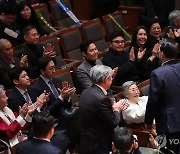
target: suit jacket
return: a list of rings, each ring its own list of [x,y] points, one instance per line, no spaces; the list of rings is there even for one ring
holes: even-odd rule
[[[95,85],[93,85],[93,86],[83,91],[83,92],[80,97],[80,107],[81,127],[81,135],[80,152],[83,154],[93,154],[91,153],[98,154],[107,154],[111,151],[112,139],[113,132],[114,128],[115,127],[119,124],[120,120],[120,113],[116,111],[117,112],[113,112],[112,107],[111,100],[103,93],[102,89]]]
[[[83,90],[88,88],[92,86],[93,84],[90,78],[90,70],[92,67],[86,59],[85,59],[77,69],[76,72],[77,79],[79,90],[80,88],[80,92],[84,91]],[[96,61],[96,65],[102,65],[102,64],[101,60],[97,59]]]
[[[26,103],[26,101],[23,96],[15,86],[10,92],[8,95],[8,107],[14,112],[19,113],[19,106],[23,107],[22,106]],[[27,90],[33,104],[35,102],[37,97],[36,98],[35,93],[32,88],[27,88]]]
[[[60,99],[56,99],[52,93],[49,87],[41,77],[41,75],[35,82],[32,87],[32,89],[33,89],[35,93],[35,97],[37,97],[46,90],[46,91],[51,93],[49,101],[47,104],[47,107],[48,109],[51,113],[52,114],[56,117],[59,116],[60,109],[61,107],[66,108],[70,108],[72,104],[68,102],[66,101],[68,100],[61,101]],[[62,86],[62,81],[58,79],[54,78],[52,80],[53,83],[56,88],[60,88],[61,90]],[[56,103],[59,102],[58,104]]]
[[[155,116],[157,133],[159,134],[180,132],[180,111],[179,113],[180,107],[180,102],[179,104],[180,96],[180,63],[177,61],[171,61],[167,62],[162,66],[156,69],[151,73],[150,84],[150,93],[146,109],[145,119],[145,123],[149,125],[153,123],[153,120]]]
[[[8,61],[1,57],[0,58],[0,73],[1,75],[0,80],[0,84],[2,84],[5,88],[10,89],[14,86],[13,85],[9,77],[9,76],[11,69],[10,65]],[[19,66],[19,60],[16,58],[14,58],[15,62],[14,64],[15,66]]]
[[[36,139],[33,139],[29,140],[22,142],[18,144],[16,150],[16,154],[33,154],[31,153],[38,154],[63,154],[63,152],[61,150],[54,146],[49,142],[44,140]]]
[[[28,65],[27,69],[29,77],[34,78],[40,77],[39,76],[40,73],[37,66],[38,59],[42,57],[43,55],[43,45],[41,44],[36,45],[26,44],[21,50],[16,53],[15,52],[15,56],[19,58],[20,59],[22,55],[23,53],[23,55],[27,55],[28,57]]]
[[[3,38],[8,40],[13,44],[11,45],[15,46],[19,45],[23,43],[23,39],[21,39],[19,35],[20,33],[17,28],[17,26],[15,22],[14,22],[10,25],[5,25],[0,19],[0,39]],[[17,38],[15,38],[11,36],[4,32],[4,31],[7,27],[8,29],[12,30],[18,34]]]
[[[115,77],[115,85],[122,85],[124,82],[129,81],[139,81],[139,73],[137,68],[135,62],[129,60],[129,52],[125,51],[124,51],[121,53],[119,53],[111,49],[109,49],[108,53],[105,55],[102,61],[104,65],[106,65],[112,68],[113,70],[116,67],[118,67],[118,71]]]

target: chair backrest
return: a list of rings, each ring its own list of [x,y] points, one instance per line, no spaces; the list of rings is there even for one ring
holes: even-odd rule
[[[142,7],[123,6],[119,6],[120,12],[124,23],[127,28],[128,26],[128,29],[131,35],[132,33],[133,35],[133,33],[138,25],[139,21],[139,16],[141,8]]]
[[[80,50],[80,44],[82,43],[82,39],[81,34],[79,28],[80,27],[75,26],[73,27],[71,27],[61,30],[59,35],[60,37],[60,41],[62,46],[62,50],[65,58],[75,59],[82,60],[83,58],[83,57]]]
[[[138,84],[138,86],[140,90],[142,96],[148,96],[149,94],[150,83],[150,79],[146,80]]]
[[[58,6],[57,2],[54,0],[50,1],[49,2],[50,6],[52,15],[52,17],[54,25],[59,27],[66,28],[70,27],[76,24],[65,12],[60,6]],[[72,9],[71,4],[69,0],[61,0],[61,2],[63,2],[71,11]]]
[[[46,35],[48,36],[44,36],[40,38],[40,43],[44,45],[49,44],[47,43],[51,43],[54,47],[55,52],[56,50],[56,58],[55,56],[56,64],[56,68],[58,68],[63,67],[61,66],[68,64],[63,60],[60,49],[60,45],[56,36],[57,35]]]
[[[102,17],[104,26],[106,33],[107,41],[108,39],[110,34],[115,31],[122,31],[114,21],[109,17],[108,14]],[[121,15],[119,11],[115,11],[117,12],[114,12],[110,14],[109,15],[111,15],[120,26],[126,30],[124,24],[123,20],[122,19]],[[128,41],[129,39],[125,34],[125,40]]]
[[[68,68],[58,69],[56,70],[54,74],[54,77],[61,80],[62,81],[66,81],[72,86],[70,87],[74,87],[74,85],[71,73],[70,70],[71,72],[70,68],[66,67]],[[79,102],[79,98],[76,93],[71,97],[72,103],[74,103]]]
[[[85,39],[90,40],[94,40],[97,47],[99,51],[102,51],[107,50],[108,46],[108,44],[106,42],[102,28],[102,26],[99,18],[95,18],[97,19],[90,20],[82,23],[82,32]]]
[[[38,10],[39,10],[39,11],[44,18],[48,23],[52,25],[52,24],[49,12],[48,11],[47,4],[43,3],[44,4],[38,4],[32,5],[32,6],[35,11]],[[40,18],[37,14],[38,19],[40,23],[40,24],[45,31],[50,34],[51,33],[55,32],[47,26]]]

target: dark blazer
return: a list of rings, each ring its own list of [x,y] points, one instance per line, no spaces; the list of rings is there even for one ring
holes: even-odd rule
[[[14,112],[19,113],[19,106],[23,107],[22,106],[26,103],[26,101],[23,96],[15,86],[10,92],[8,95],[8,107]],[[32,88],[27,88],[28,94],[29,94],[32,101],[33,104],[35,102],[37,97],[36,97]]]
[[[34,154],[32,153],[37,154],[63,154],[63,152],[61,150],[54,146],[49,142],[44,140],[36,139],[33,139],[29,140],[22,142],[18,144],[16,150],[16,154]]]
[[[19,32],[16,24],[14,21],[11,25],[5,25],[0,19],[0,39],[3,38],[9,40],[13,46],[15,46],[19,45],[23,43],[23,40],[21,39],[19,34],[21,33]],[[4,32],[4,30],[7,28],[17,33],[18,34],[17,38],[15,38],[11,36]]]
[[[116,67],[118,67],[118,71],[115,77],[115,85],[122,85],[124,82],[129,81],[139,81],[139,77],[138,70],[136,66],[135,62],[129,60],[129,53],[128,51],[124,51],[121,53],[119,53],[111,49],[109,49],[108,53],[105,55],[102,61],[104,65],[111,67],[113,70]]]
[[[83,92],[80,97],[80,107],[79,105],[81,124],[81,131],[80,150],[81,154],[107,154],[111,151],[112,139],[113,132],[114,128],[115,127],[119,124],[120,120],[120,113],[118,112],[113,112],[112,107],[111,101],[103,92],[98,86],[94,85],[93,86],[83,91]]]
[[[47,104],[47,107],[50,112],[56,117],[60,115],[56,115],[59,113],[61,107],[66,108],[70,108],[72,104],[66,100],[62,101],[60,99],[56,99],[52,93],[49,87],[41,77],[39,77],[35,82],[32,87],[35,93],[36,98],[37,97],[46,90],[46,91],[51,93],[49,101]],[[56,88],[60,88],[61,90],[62,86],[62,81],[58,79],[54,78],[53,77],[52,81],[54,85]],[[57,105],[56,101],[61,102]]]
[[[36,45],[26,44],[21,50],[16,53],[15,52],[15,56],[19,58],[20,59],[22,55],[23,53],[23,55],[27,55],[28,57],[28,65],[27,69],[29,77],[34,78],[40,77],[39,76],[40,73],[37,66],[38,60],[40,58],[43,56],[43,45],[41,44]]]
[[[5,88],[10,89],[14,86],[13,85],[11,81],[9,76],[11,69],[10,65],[8,61],[1,57],[0,58],[0,76],[1,74],[0,80],[0,84],[4,86]],[[16,58],[14,58],[15,62],[14,64],[15,66],[19,66],[19,60]]]
[[[180,98],[180,63],[177,61],[170,61],[168,62],[167,62],[162,66],[152,71],[150,81],[150,93],[146,109],[145,120],[145,124],[151,125],[153,122],[154,117],[156,121],[156,129],[158,134],[171,133],[173,133],[180,132],[180,111],[179,113],[180,106],[180,102],[179,104]]]

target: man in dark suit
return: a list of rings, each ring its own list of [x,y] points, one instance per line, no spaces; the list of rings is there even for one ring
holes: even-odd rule
[[[48,114],[49,113],[44,111],[34,115],[32,119],[32,126],[34,137],[33,139],[22,142],[19,144],[18,145],[16,150],[16,154],[33,154],[31,153],[40,154],[63,154],[62,150],[57,147],[53,146],[50,141],[54,133],[54,118]]]
[[[67,82],[63,82],[60,80],[52,77],[55,72],[55,64],[52,58],[48,57],[43,57],[39,59],[38,64],[38,65],[40,72],[41,75],[39,77],[35,82],[32,87],[36,92],[37,96],[43,92],[45,90],[50,93],[49,103],[46,105],[48,106],[52,104],[53,102],[57,100],[57,99],[61,101],[61,106],[63,106],[65,108],[70,108],[71,106],[70,100],[69,100],[71,95],[73,95],[75,91],[75,87],[70,87],[70,86]]]
[[[38,59],[44,56],[50,57],[54,57],[56,56],[56,52],[53,50],[53,46],[49,43],[45,46],[39,43],[39,40],[40,36],[35,26],[30,25],[26,27],[25,27],[22,33],[23,33],[23,36],[26,43],[24,47],[14,55],[16,56],[20,59],[22,55],[26,55],[28,60],[28,71],[27,69],[30,78],[37,78],[39,75],[39,71],[37,67],[37,65]]]
[[[2,84],[5,88],[9,89],[13,87],[13,85],[9,77],[9,76],[11,69],[12,68],[16,66],[26,67],[27,65],[27,60],[26,56],[22,56],[20,59],[20,60],[14,57],[13,54],[14,53],[12,45],[10,41],[6,39],[0,39],[0,75],[1,73],[0,84]]]
[[[111,151],[112,137],[114,126],[115,128],[118,124],[119,126],[120,118],[120,113],[121,111],[126,109],[128,105],[126,102],[112,103],[110,98],[107,96],[107,90],[110,88],[113,78],[112,79],[113,71],[110,67],[102,65],[97,65],[93,67],[92,67],[90,71],[90,75],[91,79],[94,84],[93,86],[89,88],[85,90],[84,90],[80,97],[80,106],[79,111],[80,109],[81,129],[80,152],[80,153],[85,154],[107,154]]]
[[[20,37],[20,32],[18,30],[17,26],[15,22],[17,13],[17,6],[16,1],[6,1],[2,0],[4,1],[0,1],[0,38],[4,38],[9,40],[13,45],[14,46],[16,46],[22,43],[23,43],[23,41]]]
[[[180,147],[178,143],[177,145],[174,143],[170,142],[170,139],[180,139],[180,111],[179,113],[180,107],[180,102],[179,104],[180,96],[180,92],[179,94],[180,88],[180,62],[175,60],[179,52],[179,48],[178,43],[171,39],[163,39],[161,43],[161,45],[160,50],[158,54],[159,58],[162,62],[162,66],[156,69],[151,73],[150,84],[150,93],[147,105],[146,107],[145,122],[147,129],[151,129],[154,118],[155,117],[157,134],[160,135],[164,134],[166,135],[167,143],[166,145],[167,149],[174,151],[176,153],[178,153]],[[164,153],[168,153],[167,151]]]

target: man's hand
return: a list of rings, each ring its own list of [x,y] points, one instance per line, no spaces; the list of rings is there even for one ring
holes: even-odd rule
[[[135,59],[134,51],[134,47],[132,47],[129,53],[129,59],[132,61],[136,60]]]
[[[116,111],[121,112],[127,109],[129,105],[129,104],[126,99],[122,99],[116,103],[113,104],[113,111]]]
[[[36,102],[39,102],[40,103],[40,107],[39,105],[40,109],[44,104],[48,102],[49,100],[50,93],[47,93],[45,89],[44,92],[38,97],[37,98]]]
[[[43,56],[45,56],[53,58],[56,56],[56,52],[54,50],[54,46],[51,46],[53,45],[49,43],[45,46],[43,46],[43,51],[44,49]]]
[[[118,67],[115,67],[113,70],[112,78],[114,79],[118,71]]]
[[[58,92],[59,91],[61,96],[63,99],[67,98],[71,96],[75,93],[76,89],[75,87],[71,87],[69,83],[65,81],[63,82],[62,83],[62,89],[58,88]]]
[[[23,67],[27,67],[28,63],[28,57],[29,56],[25,55],[22,54],[20,62],[20,66]]]
[[[28,105],[28,109],[27,114],[30,115],[39,107],[40,107],[41,103],[40,102],[36,102],[30,105]]]

